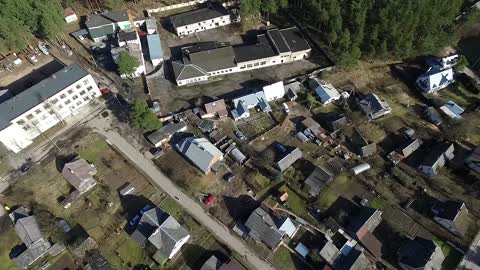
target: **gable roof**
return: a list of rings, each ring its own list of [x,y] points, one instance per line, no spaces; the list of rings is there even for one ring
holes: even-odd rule
[[[437,201],[433,208],[439,213],[435,215],[437,217],[453,221],[455,220],[464,206],[464,202],[460,201],[456,201],[448,200],[443,202],[441,201]]]
[[[220,17],[225,16],[230,14],[221,4],[214,2],[209,2],[209,7],[186,12],[176,15],[170,16],[170,20],[175,27],[180,27],[193,24],[202,22],[207,20],[211,20]]]
[[[263,91],[267,101],[269,101],[277,98],[282,97],[285,95],[285,91],[283,83],[283,81],[279,81],[279,82],[274,83],[263,87]]]
[[[63,169],[62,174],[72,186],[74,186],[77,190],[82,191],[82,185],[94,175],[98,172],[97,171],[94,165],[88,163],[85,159],[81,158],[65,164]]]
[[[462,115],[464,111],[465,110],[453,101],[449,100],[448,102],[439,108],[441,111],[451,118],[456,119],[462,119],[461,113]]]
[[[454,82],[453,73],[452,69],[441,70],[433,68],[427,72],[421,75],[417,80],[417,84],[421,89],[421,90],[429,92],[439,90]]]
[[[307,178],[304,182],[304,184],[308,189],[308,193],[312,196],[317,196],[320,192],[326,186],[332,181],[333,181],[333,177],[332,173],[325,169],[319,166],[317,166]]]
[[[75,11],[70,7],[66,7],[64,10],[64,17],[67,17],[71,15],[76,15]]]
[[[428,120],[435,125],[439,125],[442,124],[443,120],[436,108],[431,106],[425,109],[425,115]]]
[[[220,99],[209,103],[207,103],[204,105],[206,113],[208,114],[217,113],[220,117],[225,116],[228,114],[225,103],[225,101],[224,99]]]
[[[360,108],[364,111],[364,113],[368,115],[370,119],[375,119],[386,114],[390,113],[392,109],[391,108],[387,102],[381,100],[377,95],[373,93],[368,93],[370,94],[365,95],[363,99],[359,101]],[[381,114],[379,115],[374,115],[376,114]]]
[[[180,60],[176,60],[178,61],[172,61],[172,67],[175,78],[177,81],[200,77],[208,75],[206,71],[201,69],[197,66],[190,63],[189,62],[185,63]]]
[[[175,123],[172,122],[165,125],[161,128],[148,135],[147,137],[150,142],[155,145],[176,133],[182,130],[186,129],[187,125],[184,121],[179,121],[181,122]]]
[[[437,245],[433,241],[418,237],[413,240],[409,240],[402,246],[400,248],[398,252],[399,260],[398,258],[399,263],[407,265],[415,269],[425,267],[430,261],[436,250]],[[438,252],[443,254],[439,248]],[[440,269],[440,265],[437,265],[438,269]]]
[[[454,143],[442,143],[435,145],[433,148],[426,156],[423,160],[421,164],[423,166],[434,166],[439,160],[444,159],[447,152],[452,151],[454,147]]]
[[[371,218],[378,210],[370,207],[362,206],[356,211],[354,215],[349,218],[349,222],[347,228],[351,231],[355,233],[357,233]]]
[[[205,49],[200,49],[193,46],[184,48],[182,50],[189,58],[192,64],[197,66],[201,69],[209,72],[231,68],[236,67],[235,59],[235,55],[233,49],[229,44],[225,43],[220,43],[214,42],[212,47]]]
[[[122,10],[116,11],[109,10],[102,13],[88,15],[85,24],[88,28],[93,28],[103,26],[109,24],[129,21],[129,19],[128,14],[126,10]]]
[[[467,158],[465,161],[465,162],[470,169],[478,173],[480,173],[480,146],[477,146],[474,150]]]
[[[15,230],[18,236],[27,247],[28,247],[38,240],[42,238],[42,235],[38,224],[36,220],[35,216],[31,215],[33,216],[28,216],[20,219],[16,221],[15,226]]]
[[[78,64],[72,64],[55,73],[50,77],[27,89],[10,99],[0,104],[0,131],[10,125],[12,120],[38,105],[49,98],[58,93],[89,74]]]
[[[247,44],[237,45],[233,47],[235,54],[235,58],[238,63],[247,62],[259,59],[273,57],[277,55],[273,47],[272,47],[265,34],[261,34],[257,36],[257,42],[253,44]]]
[[[272,249],[276,247],[283,238],[283,233],[278,230],[272,218],[269,213],[268,214],[269,209],[265,209],[261,206],[256,208],[250,215],[246,221],[245,225],[249,230],[249,235],[256,240],[260,240],[265,243],[268,247]]]
[[[300,149],[298,148],[299,147],[295,148],[287,154],[282,157],[281,159],[276,162],[281,172],[282,172],[287,169],[294,163],[299,159],[302,158],[303,155]]]
[[[341,96],[339,92],[330,84],[322,80],[320,80],[316,78],[309,80],[309,85],[315,92],[320,99],[321,103],[326,104],[324,103],[329,102],[332,100],[336,100],[340,99]]]
[[[223,153],[206,139],[205,138],[189,137],[176,144],[176,148],[183,154],[196,166],[205,173],[209,171],[213,161],[223,158]]]
[[[275,50],[278,54],[283,53],[289,52],[291,51],[284,37],[278,29],[269,29],[271,30],[267,30],[267,35],[273,46]]]

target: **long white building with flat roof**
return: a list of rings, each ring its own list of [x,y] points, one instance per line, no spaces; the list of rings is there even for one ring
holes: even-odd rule
[[[66,118],[73,115],[80,109],[88,105],[92,100],[101,95],[97,85],[92,76],[85,70],[77,64],[72,64],[55,73],[48,78],[12,97],[0,103],[0,142],[4,144],[8,149],[16,153],[32,144],[34,139]]]

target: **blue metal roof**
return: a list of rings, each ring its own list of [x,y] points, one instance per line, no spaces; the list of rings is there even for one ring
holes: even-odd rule
[[[163,51],[161,47],[160,38],[159,34],[153,34],[147,36],[148,47],[149,49],[150,59],[163,59],[163,55],[164,55]]]
[[[4,129],[10,125],[12,120],[38,105],[47,99],[58,93],[87,75],[89,73],[77,64],[72,64],[55,73],[50,77],[27,89],[10,99],[0,104],[0,130]]]

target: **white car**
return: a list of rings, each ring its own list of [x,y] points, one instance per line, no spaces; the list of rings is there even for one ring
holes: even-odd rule
[[[39,50],[46,55],[48,55],[49,54],[46,44],[42,42],[39,42],[38,45]]]
[[[285,103],[283,103],[283,105],[285,113],[289,113],[289,108],[287,104]]]

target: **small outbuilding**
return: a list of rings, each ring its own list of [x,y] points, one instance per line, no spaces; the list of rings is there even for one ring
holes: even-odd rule
[[[64,19],[66,23],[71,23],[79,20],[75,12],[71,7],[68,7],[64,9]]]

